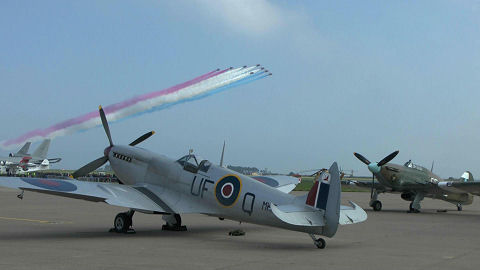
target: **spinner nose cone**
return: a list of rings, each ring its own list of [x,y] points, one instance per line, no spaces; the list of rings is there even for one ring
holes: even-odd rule
[[[379,173],[381,169],[381,167],[376,164],[378,163],[373,162],[369,164],[368,167],[369,171],[370,171],[375,174],[375,173]]]
[[[107,157],[108,157],[111,150],[113,146],[110,146],[104,149],[104,156]]]

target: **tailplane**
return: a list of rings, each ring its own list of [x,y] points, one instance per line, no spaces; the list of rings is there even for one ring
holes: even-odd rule
[[[282,221],[291,225],[306,227],[314,227],[319,234],[329,237],[333,237],[338,229],[338,225],[352,224],[361,222],[367,220],[367,215],[363,209],[350,201],[350,206],[340,206],[340,200],[341,192],[340,175],[337,164],[334,162],[328,171],[323,171],[317,178],[307,196],[302,196],[296,197],[299,199],[304,198],[296,204],[280,205],[271,204],[271,209],[274,215]]]

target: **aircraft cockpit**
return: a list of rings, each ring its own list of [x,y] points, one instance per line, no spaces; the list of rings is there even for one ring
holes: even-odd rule
[[[414,166],[413,162],[411,160],[407,161],[404,165],[406,167],[413,168]]]
[[[415,164],[410,160],[408,161],[403,165],[406,167],[414,169],[421,171],[423,171],[427,170],[427,169],[421,166]]]
[[[190,154],[184,156],[178,160],[176,161],[181,165],[182,165],[184,170],[194,173],[197,173],[198,171],[207,172],[212,164],[208,160],[204,159],[199,156],[196,156],[192,154]]]

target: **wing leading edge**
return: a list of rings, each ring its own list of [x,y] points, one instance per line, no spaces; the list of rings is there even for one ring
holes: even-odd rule
[[[164,213],[170,213],[171,209],[157,196],[146,187],[137,187],[106,183],[86,182],[75,180],[47,179],[39,178],[6,177],[0,177],[0,186],[16,189],[31,191],[59,196],[96,202],[103,202],[112,205],[140,210]]]
[[[453,181],[444,181],[438,183],[438,186],[442,189],[452,192],[459,193],[464,193],[462,192],[470,193],[475,195],[480,196],[480,181],[467,182]]]

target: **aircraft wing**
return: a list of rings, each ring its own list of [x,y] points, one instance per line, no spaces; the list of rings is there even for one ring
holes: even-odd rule
[[[290,192],[300,183],[300,179],[296,177],[281,175],[265,175],[261,176],[253,176],[252,178],[267,185],[277,189],[285,193],[289,193]]]
[[[95,202],[103,202],[112,205],[141,210],[166,213],[170,210],[166,204],[146,187],[140,187],[128,186],[117,184],[107,183],[87,182],[75,180],[48,179],[40,178],[6,177],[0,177],[0,186],[10,188],[30,191],[90,201]]]
[[[19,163],[22,159],[23,158],[15,157],[2,157],[3,158],[0,158],[1,163],[2,161],[2,165],[5,163],[11,163],[9,164],[7,165],[16,164],[18,165]]]
[[[352,183],[359,187],[367,189],[371,189],[372,185],[372,182],[370,181],[361,181],[351,180],[350,183]],[[382,184],[376,181],[374,185],[376,190],[381,191],[385,191],[386,189]]]
[[[453,181],[443,181],[438,183],[438,185],[441,189],[457,193],[470,193],[475,195],[480,196],[480,181],[467,182]]]

